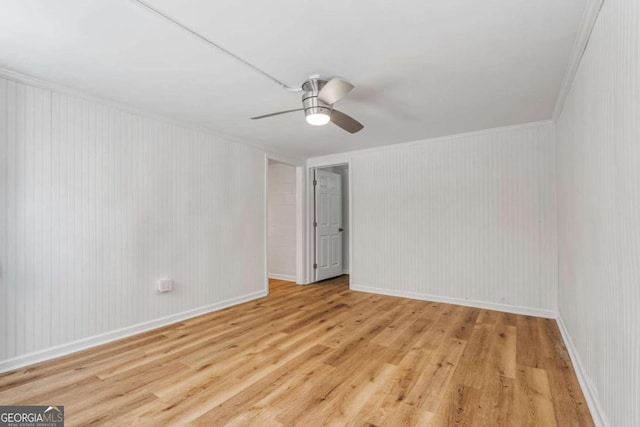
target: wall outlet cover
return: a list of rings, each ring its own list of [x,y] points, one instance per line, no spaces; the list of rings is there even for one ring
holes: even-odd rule
[[[161,279],[158,281],[157,288],[158,292],[163,293],[169,292],[173,290],[173,281],[170,279]]]

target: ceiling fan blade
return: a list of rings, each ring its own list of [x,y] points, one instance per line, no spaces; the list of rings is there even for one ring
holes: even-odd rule
[[[318,99],[328,104],[333,104],[346,96],[355,86],[346,81],[339,78],[334,78],[327,82],[318,94]]]
[[[303,108],[299,108],[297,109],[282,111],[278,112],[264,115],[260,116],[253,117],[250,119],[254,120],[266,118],[278,115],[289,113],[292,112],[301,111],[305,110]]]
[[[346,114],[334,109],[331,114],[330,118],[332,122],[344,130],[353,134],[361,130],[364,126],[356,120],[350,116]]]

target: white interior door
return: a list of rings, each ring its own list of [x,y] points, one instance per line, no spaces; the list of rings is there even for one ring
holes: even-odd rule
[[[342,271],[342,212],[341,175],[321,170],[316,170],[314,183],[315,195],[315,220],[314,224],[315,232],[315,280],[317,281],[341,275]]]

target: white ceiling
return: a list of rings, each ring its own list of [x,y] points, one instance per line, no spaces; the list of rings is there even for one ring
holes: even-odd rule
[[[248,117],[300,107],[300,95],[282,88],[129,0],[4,0],[0,17],[0,66],[177,120],[207,127],[276,153],[303,158],[551,118],[586,0],[380,0],[360,1],[332,0],[316,1],[148,0],[154,6],[291,86],[298,86],[310,75],[342,76],[357,87],[338,107],[366,125],[362,132],[351,135],[332,125],[314,127],[307,125],[301,112],[252,122]]]

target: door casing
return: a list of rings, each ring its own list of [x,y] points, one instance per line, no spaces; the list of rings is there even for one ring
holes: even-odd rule
[[[314,265],[315,281],[323,280],[338,276],[343,274],[343,214],[342,203],[343,199],[342,184],[342,174],[324,169],[316,169],[314,183],[314,221],[315,261]]]
[[[322,169],[334,166],[347,166],[348,186],[348,200],[349,214],[348,218],[349,230],[349,238],[348,242],[350,287],[354,274],[354,260],[353,253],[354,231],[352,218],[354,217],[353,204],[353,166],[350,158],[338,158],[340,159],[323,161],[321,158],[308,163],[306,177],[306,234],[305,238],[306,242],[306,284],[314,283],[315,277],[315,273],[313,268],[314,260],[315,239],[314,238],[315,231],[313,227],[314,215],[314,193],[313,182],[315,169]]]

